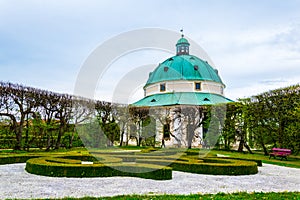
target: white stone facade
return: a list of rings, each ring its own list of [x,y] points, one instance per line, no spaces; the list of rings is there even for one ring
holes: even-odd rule
[[[157,144],[162,145],[162,140],[164,140],[165,146],[168,147],[188,147],[188,132],[187,128],[188,122],[188,116],[184,116],[178,109],[177,107],[174,107],[170,108],[169,118],[170,120],[169,124],[170,128],[170,133],[169,137],[165,138],[164,139],[164,134],[163,125],[158,119],[156,125],[156,140]],[[191,144],[192,147],[201,147],[203,139],[203,130],[202,125],[201,125],[194,130],[193,138]],[[201,118],[201,116],[198,117]],[[202,119],[197,119],[200,120]]]
[[[170,81],[160,82],[146,86],[144,89],[144,94],[145,96],[149,96],[155,94],[171,92],[199,92],[217,94],[224,96],[223,92],[225,87],[223,84],[211,81],[199,81],[197,80],[193,81],[181,80],[178,80],[174,81]],[[165,84],[166,91],[161,91],[160,85],[162,84]],[[196,83],[200,84],[200,89],[196,89]]]
[[[185,148],[188,147],[188,132],[187,128],[188,122],[188,117],[183,114],[179,111],[178,107],[173,106],[168,108],[161,108],[161,113],[157,113],[152,117],[156,118],[155,123],[156,128],[155,135],[156,147],[162,147],[162,141],[164,140],[165,147],[181,147]],[[202,146],[203,142],[203,128],[201,124],[200,126],[195,128],[191,146],[196,148]],[[170,131],[169,137],[164,137],[164,125],[168,123],[163,123],[155,116],[162,116],[167,114],[169,116],[163,116],[168,118],[169,123]],[[123,142],[127,144],[127,139],[129,145],[136,145],[137,143],[136,139],[129,138],[130,128],[128,126],[123,137]],[[196,120],[202,120],[202,116],[198,116]],[[168,110],[167,113],[166,109]]]

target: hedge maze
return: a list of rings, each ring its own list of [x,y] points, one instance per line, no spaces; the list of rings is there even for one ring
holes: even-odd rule
[[[56,177],[103,177],[122,176],[137,177],[158,180],[167,180],[172,179],[172,171],[179,171],[202,174],[223,175],[245,175],[256,174],[258,170],[257,166],[261,166],[261,161],[257,160],[244,160],[213,157],[203,157],[199,156],[199,152],[180,151],[170,149],[172,150],[162,150],[147,152],[139,152],[117,151],[116,152],[97,150],[91,152],[91,154],[83,155],[79,153],[76,153],[64,155],[40,156],[36,155],[5,157],[0,158],[0,163],[26,162],[26,171],[33,174]]]

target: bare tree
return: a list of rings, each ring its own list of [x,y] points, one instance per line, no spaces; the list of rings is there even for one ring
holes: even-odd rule
[[[74,137],[74,133],[77,132],[76,126],[77,128],[80,124],[89,123],[91,118],[95,117],[95,102],[92,100],[81,97],[73,97],[72,104],[72,110],[71,119],[74,125],[74,129],[73,129],[71,137],[69,141],[69,148],[72,148],[73,144]]]
[[[33,113],[33,109],[37,106],[37,102],[35,100],[35,94],[34,88],[26,87],[17,84],[5,83],[0,83],[1,96],[0,111],[0,116],[5,116],[10,118],[12,122],[12,126],[15,133],[16,138],[16,142],[15,149],[17,150],[21,150],[22,144],[22,135],[24,123],[26,117],[29,113]]]
[[[130,110],[130,114],[133,121],[137,126],[137,132],[135,137],[137,142],[137,146],[139,146],[141,145],[142,137],[142,126],[143,122],[149,115],[149,108],[145,107],[131,107]]]
[[[59,129],[57,138],[55,146],[55,149],[59,149],[61,145],[61,141],[62,137],[67,129],[67,125],[68,125],[71,118],[72,108],[72,96],[65,94],[61,94],[63,95],[58,95],[59,99],[59,100],[57,104],[55,118],[59,120]]]

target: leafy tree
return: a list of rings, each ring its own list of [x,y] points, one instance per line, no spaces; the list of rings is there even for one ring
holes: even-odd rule
[[[299,131],[299,116],[297,116],[300,99],[300,85],[290,86],[291,87],[282,88],[266,92],[252,97],[245,101],[244,116],[245,120],[248,124],[248,131],[252,137],[256,145],[264,150],[265,155],[268,155],[268,146],[286,148],[291,148],[295,152],[299,151],[299,146],[293,141],[298,141],[296,136]]]
[[[153,146],[154,148],[155,144],[156,128],[156,122],[154,117],[150,116],[149,116],[143,121],[142,128],[142,134],[144,141],[144,145],[147,146]]]
[[[135,136],[137,142],[137,146],[139,146],[141,145],[142,137],[143,133],[141,132],[143,131],[142,128],[143,124],[145,121],[149,116],[149,108],[141,107],[130,107],[130,110],[129,110],[131,117],[132,121],[137,125],[137,132]]]
[[[80,137],[83,143],[86,148],[98,148],[105,147],[106,143],[105,136],[103,133],[102,129],[100,127],[98,119],[94,118],[95,119],[91,118],[90,117],[89,122],[77,124],[76,130],[80,133]]]
[[[232,143],[236,142],[236,135],[238,123],[239,111],[238,107],[240,106],[239,103],[234,102],[232,103],[228,103],[226,106],[226,116],[223,129],[222,130],[222,136],[224,140],[224,147],[226,150],[230,150],[231,146]]]
[[[116,113],[115,114],[116,111],[113,107],[111,103],[102,101],[97,101],[95,106],[97,114],[97,119],[98,117],[99,124],[104,134],[106,135],[107,139],[107,146],[113,146],[114,141],[119,140],[120,138],[120,129],[117,124],[115,119]]]

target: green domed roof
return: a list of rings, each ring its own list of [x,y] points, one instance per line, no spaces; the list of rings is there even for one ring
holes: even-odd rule
[[[166,60],[157,67],[154,71],[149,74],[148,80],[145,86],[155,83],[164,81],[183,80],[188,80],[211,81],[223,84],[221,79],[218,74],[218,71],[212,68],[207,62],[202,60],[195,56],[191,55],[178,55],[170,58]],[[184,39],[183,37],[179,40]]]
[[[189,43],[187,39],[183,37],[181,38],[177,41],[176,46],[180,44],[188,44],[189,46]]]

